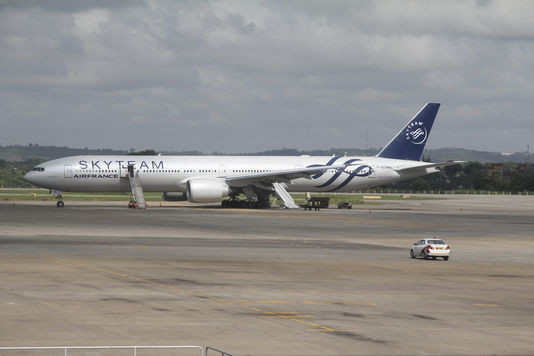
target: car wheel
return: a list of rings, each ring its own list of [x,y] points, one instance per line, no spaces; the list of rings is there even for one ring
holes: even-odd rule
[[[449,256],[445,256],[444,258],[443,256],[444,261],[448,261],[449,260]]]
[[[415,255],[413,250],[410,250],[410,256],[411,258],[415,258]]]

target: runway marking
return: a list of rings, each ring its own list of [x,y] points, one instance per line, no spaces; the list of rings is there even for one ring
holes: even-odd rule
[[[355,333],[359,333],[360,331],[361,330],[351,329],[347,330],[329,329],[328,330],[324,329],[309,329],[306,331],[315,332],[338,332]]]
[[[297,304],[310,305],[347,305],[370,306],[376,306],[376,303],[372,302],[356,302],[334,301],[306,301],[308,300],[300,301],[278,300],[264,300],[258,299],[260,300],[250,299],[241,299],[238,301],[245,303],[268,304],[288,304],[293,305]]]
[[[289,318],[302,319],[311,318],[314,316],[312,315],[301,315],[296,312],[270,312],[261,310],[257,310],[257,311],[261,313],[265,316],[270,317]],[[254,310],[256,310],[256,309],[257,308],[253,309]]]
[[[309,319],[315,317],[312,315],[302,315],[297,312],[275,312],[264,310],[260,308],[249,305],[244,303],[250,303],[255,301],[253,300],[241,299],[236,301],[228,299],[214,297],[189,289],[178,287],[138,277],[124,273],[111,270],[79,262],[74,260],[47,255],[41,255],[41,257],[52,259],[58,262],[80,266],[95,271],[132,280],[140,281],[152,285],[176,291],[181,291],[194,296],[204,298],[214,302],[230,304],[239,307],[259,313],[263,316],[268,316],[283,319],[314,327],[317,329],[306,329],[309,331],[348,332],[343,330],[338,330],[310,321],[302,319]],[[305,301],[300,304],[328,304],[357,305],[357,303],[345,302],[317,302]],[[275,303],[278,304],[297,304],[297,302],[287,303]],[[367,303],[364,305],[377,305],[374,303]],[[285,301],[274,301],[277,302],[287,302]],[[350,331],[354,333],[359,331]]]
[[[143,246],[137,243],[128,243],[129,246],[136,247],[142,247],[143,252],[144,251],[148,250],[148,246]]]
[[[500,305],[496,304],[482,304],[476,303],[478,304],[473,304],[473,306],[482,307],[500,307]]]
[[[376,303],[372,302],[338,302],[322,301],[316,302],[318,301],[303,301],[300,303],[304,304],[308,304],[313,305],[313,304],[324,305],[350,305],[369,306],[376,306]]]

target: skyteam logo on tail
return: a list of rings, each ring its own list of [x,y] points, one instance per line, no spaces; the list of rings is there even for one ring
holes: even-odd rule
[[[395,159],[419,161],[421,157],[424,147],[427,141],[440,105],[439,103],[427,103],[407,124],[403,126],[396,136],[379,152],[378,157]]]
[[[428,132],[422,121],[414,121],[407,126],[405,130],[405,136],[406,140],[411,142],[411,143],[419,145],[420,144],[424,144],[428,136]]]

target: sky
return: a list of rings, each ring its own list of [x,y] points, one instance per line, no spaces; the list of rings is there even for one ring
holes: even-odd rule
[[[42,145],[98,148],[137,149],[239,153],[282,148],[310,149],[383,147],[426,102],[442,103],[427,148],[455,147],[500,152],[526,151],[528,143],[534,151],[534,20],[534,1],[314,1],[208,1],[0,0],[0,145],[36,143]]]

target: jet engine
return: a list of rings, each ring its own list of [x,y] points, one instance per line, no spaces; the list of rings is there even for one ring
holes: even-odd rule
[[[165,201],[183,201],[187,200],[186,194],[181,192],[163,192],[162,195],[162,199]]]
[[[186,196],[188,201],[199,203],[207,203],[220,202],[222,199],[222,197],[228,196],[230,192],[230,187],[222,181],[216,179],[206,178],[195,178],[188,181],[187,184]]]

